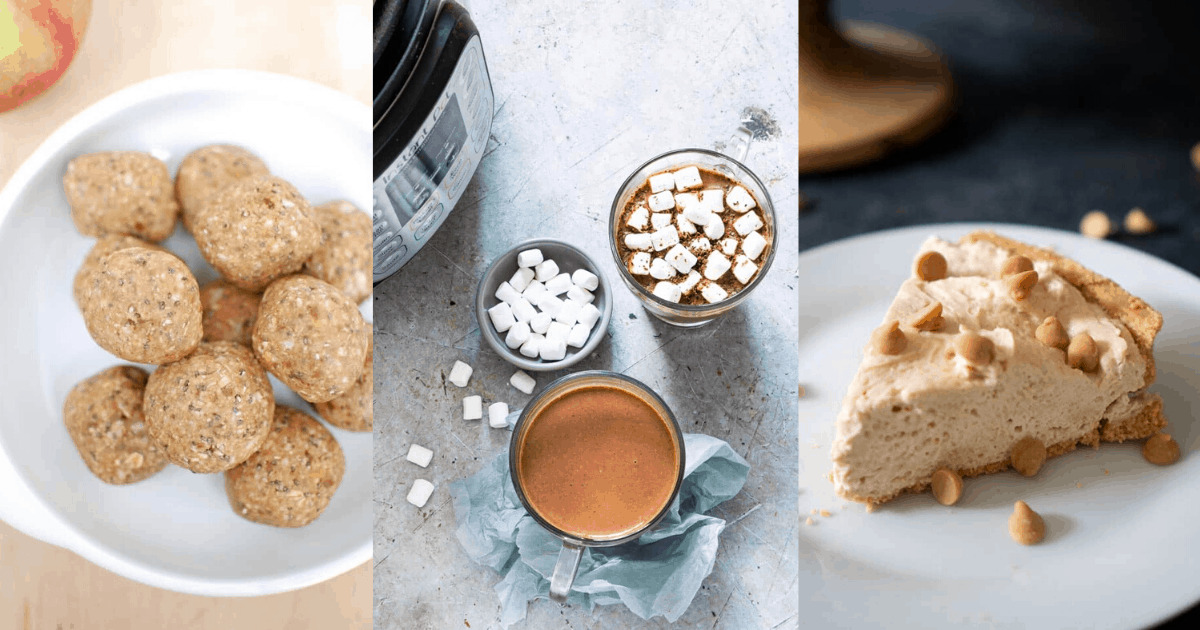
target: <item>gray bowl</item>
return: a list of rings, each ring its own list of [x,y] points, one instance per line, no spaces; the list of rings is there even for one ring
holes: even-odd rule
[[[612,306],[609,283],[601,270],[590,257],[572,245],[556,239],[534,239],[519,244],[495,259],[485,272],[478,286],[476,297],[476,313],[481,335],[488,345],[510,363],[528,371],[551,371],[570,367],[592,352],[606,335],[611,316]],[[555,260],[563,271],[585,269],[599,277],[599,285],[593,293],[595,297],[594,304],[600,310],[601,316],[585,345],[579,349],[568,347],[568,352],[562,360],[549,362],[538,359],[531,359],[508,347],[502,335],[495,330],[486,311],[500,302],[495,297],[495,291],[502,283],[510,279],[518,268],[517,257],[519,252],[534,248],[540,249],[545,258]]]

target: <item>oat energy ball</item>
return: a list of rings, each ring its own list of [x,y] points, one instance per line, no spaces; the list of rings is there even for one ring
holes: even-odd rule
[[[209,197],[237,182],[251,177],[269,175],[269,169],[259,157],[243,148],[232,145],[209,145],[189,153],[182,161],[176,175],[175,192],[180,208],[182,222],[190,231],[192,224],[192,219]]]
[[[162,451],[149,434],[143,413],[143,393],[147,380],[147,374],[144,370],[130,366],[116,366],[107,369],[77,384],[69,393],[64,406],[63,417],[68,433],[88,468],[101,480],[110,484],[130,484],[147,478],[165,468],[167,461]]]
[[[368,348],[363,371],[355,382],[347,392],[327,402],[314,404],[314,408],[327,422],[342,429],[359,432],[371,432],[373,428],[372,398],[373,394],[373,353],[372,326],[368,323],[366,327],[366,333],[368,340]]]
[[[99,268],[100,260],[111,253],[131,247],[139,247],[156,250],[162,250],[158,246],[133,236],[118,234],[113,234],[100,237],[86,256],[75,276],[73,292],[77,304],[81,305],[87,278],[89,274]]]
[[[197,282],[185,264],[177,257],[164,251],[130,246],[102,257],[95,269],[83,276],[83,292],[79,299],[84,321],[91,336],[104,349],[125,360],[143,363],[160,364],[176,361],[190,354],[200,342],[202,335],[202,316]]]
[[[252,329],[257,316],[262,295],[241,289],[223,280],[216,280],[200,288],[200,298],[203,310],[203,341],[231,341],[250,346]]]
[[[299,271],[312,254],[320,247],[322,240],[321,229],[311,217],[312,211],[307,202],[292,185],[277,177],[260,176],[243,180],[217,193],[205,203],[201,212],[192,217],[192,232],[205,259],[228,280],[243,289],[258,291],[280,276]]]
[[[160,160],[146,153],[127,151],[85,154],[70,161],[63,179],[64,190],[72,210],[72,216],[78,230],[85,235],[95,237],[110,233],[129,234],[154,242],[161,241],[171,234],[174,229],[179,208],[174,195],[171,177],[166,165]]]
[[[275,407],[271,385],[265,373],[248,348],[233,342],[203,343],[190,357],[161,367],[150,376],[145,392],[144,407],[147,424],[153,437],[163,449],[171,462],[197,473],[210,473],[226,470],[244,461],[261,446],[269,431]]]
[[[312,403],[326,402],[349,391],[362,371],[367,352],[366,324],[353,302],[334,287],[320,280],[303,275],[294,275],[275,281],[264,293],[253,332],[253,348],[263,366],[303,398]]]
[[[343,451],[331,433],[316,420],[294,408],[278,406],[269,433],[261,448],[243,463],[227,471],[225,481],[226,493],[233,511],[251,521],[279,527],[301,527],[315,520],[327,506],[343,477],[345,466]]]
[[[315,207],[312,212],[322,231],[325,241],[304,266],[304,273],[325,281],[339,289],[355,303],[360,303],[372,292],[372,224],[370,216],[346,201],[338,201]]]

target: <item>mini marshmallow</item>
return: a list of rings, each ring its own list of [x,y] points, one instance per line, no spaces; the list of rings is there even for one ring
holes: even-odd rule
[[[509,382],[511,386],[525,394],[531,394],[536,386],[536,382],[534,378],[524,371],[518,370],[510,377]]]
[[[675,186],[675,181],[674,176],[671,172],[666,172],[650,176],[648,180],[651,192],[655,193],[672,190]]]
[[[580,304],[581,305],[593,302],[595,298],[593,294],[589,291],[576,285],[567,291],[567,298]]]
[[[731,267],[729,259],[720,252],[713,251],[708,257],[703,270],[704,277],[711,281],[715,281],[722,277]]]
[[[578,322],[571,328],[566,341],[568,346],[578,348],[582,348],[586,343],[590,334],[590,327]]]
[[[682,294],[687,294],[694,288],[695,288],[702,278],[701,274],[693,270],[694,271],[689,272],[686,278],[682,281],[678,283],[681,293]]]
[[[597,323],[601,316],[600,310],[593,304],[588,304],[582,305],[578,319],[578,323],[581,324],[586,325],[589,329]]]
[[[552,259],[546,259],[535,267],[536,277],[537,280],[544,283],[558,275],[560,271],[557,263]]]
[[[624,240],[626,247],[632,250],[650,250],[652,246],[651,234],[641,233],[632,233],[625,235]]]
[[[744,213],[752,209],[757,205],[751,194],[742,186],[738,185],[733,188],[725,198],[725,203],[734,210],[740,213]]]
[[[658,212],[651,215],[651,225],[654,230],[658,230],[672,223],[673,221],[673,215],[668,212]]]
[[[453,384],[461,388],[466,386],[474,369],[464,362],[456,360],[447,379]]]
[[[432,483],[423,479],[416,479],[407,495],[406,500],[415,506],[422,509],[432,494],[434,487]]]
[[[529,285],[522,293],[522,296],[528,301],[535,304],[542,294],[546,293],[546,289],[544,283],[534,280]]]
[[[715,215],[709,215],[713,217],[704,227],[704,232],[707,237],[712,240],[720,239],[725,233],[725,228],[724,223],[720,218]]]
[[[653,194],[648,197],[648,204],[651,211],[660,212],[673,209],[675,205],[673,194],[669,191],[665,191]]]
[[[540,249],[533,249],[525,250],[519,253],[517,258],[518,266],[524,268],[529,268],[534,267],[543,261],[543,255]]]
[[[715,214],[721,214],[724,210],[724,193],[722,189],[708,189],[698,192],[699,204],[701,208],[709,211]]]
[[[705,237],[700,237],[693,240],[688,244],[688,248],[694,253],[704,253],[712,250],[712,246],[711,242]]]
[[[407,460],[423,468],[427,467],[431,461],[433,454],[432,450],[423,447],[414,443],[411,445],[406,457]]]
[[[555,316],[555,321],[568,326],[573,326],[577,321],[583,303],[568,299],[563,304]]]
[[[538,358],[540,351],[540,347],[545,338],[542,334],[533,333],[527,341],[521,347],[519,351],[523,356],[530,358]]]
[[[665,280],[673,277],[677,274],[674,267],[668,263],[662,258],[655,258],[652,262],[650,272],[651,277],[660,280]]]
[[[535,278],[535,273],[533,269],[521,267],[517,270],[508,282],[518,292],[523,292]]]
[[[518,322],[529,322],[538,312],[526,298],[522,297],[512,304],[512,309],[513,315]]]
[[[564,302],[559,298],[547,291],[538,302],[537,306],[543,313],[547,314],[554,319]]]
[[[714,214],[704,209],[697,204],[684,210],[681,216],[688,221],[696,225],[703,226],[707,225],[712,220],[720,220]]]
[[[701,290],[701,295],[707,302],[711,304],[720,302],[724,300],[728,297],[728,293],[721,287],[714,283],[707,283]]]
[[[566,273],[560,273],[546,282],[546,289],[552,294],[557,296],[566,292],[573,286],[570,275]]]
[[[736,254],[738,246],[738,240],[734,238],[727,238],[722,240],[720,244],[721,250],[725,255],[731,257]]]
[[[490,405],[488,410],[489,420],[489,426],[493,428],[503,428],[507,426],[507,417],[509,412],[507,403],[502,402],[498,402]]]
[[[670,282],[663,281],[656,284],[653,290],[654,295],[671,302],[678,302],[683,294],[678,285]]]
[[[649,216],[649,211],[644,205],[638,205],[631,213],[626,223],[630,228],[638,230],[645,230],[648,224]]]
[[[505,338],[505,343],[508,348],[516,350],[526,342],[532,333],[529,323],[525,322],[518,322],[512,326]]]
[[[747,234],[742,243],[742,250],[749,259],[753,260],[757,260],[766,247],[767,243],[766,239],[756,231]]]
[[[556,342],[561,341],[565,343],[570,330],[571,325],[556,321],[552,322],[545,336],[546,342]]]
[[[565,339],[552,341],[548,339],[540,349],[540,357],[545,361],[559,361],[565,358],[566,352],[566,343]]]
[[[553,320],[553,315],[543,311],[534,316],[529,323],[532,333],[544,334]]]
[[[506,281],[500,284],[495,293],[495,297],[502,302],[510,304],[521,297],[521,292],[509,283]]]
[[[588,291],[595,291],[599,285],[599,277],[585,269],[578,269],[571,274],[572,281],[575,286]]]
[[[764,225],[757,213],[749,212],[736,220],[733,225],[738,234],[745,236],[750,233],[759,229]]]
[[[743,285],[747,284],[757,271],[758,269],[757,265],[744,255],[738,255],[733,266],[733,273],[736,279]]]
[[[676,189],[682,191],[698,187],[702,185],[702,179],[697,166],[689,166],[678,170],[673,173],[675,182]]]
[[[490,319],[496,331],[502,333],[510,329],[512,325],[516,322],[511,306],[505,302],[501,302],[487,311]]]
[[[682,214],[675,215],[677,228],[679,233],[689,235],[698,233],[697,227]]]
[[[677,193],[674,198],[675,198],[676,209],[681,212],[685,211],[690,207],[699,207],[699,196],[695,193]]]
[[[629,270],[632,275],[645,275],[649,274],[652,261],[651,255],[646,252],[639,252],[633,255],[630,261]]]
[[[477,395],[464,397],[462,401],[463,409],[463,420],[478,420],[482,418],[482,401],[481,396]]]
[[[669,250],[665,256],[665,260],[669,263],[681,274],[685,274],[692,270],[698,260],[696,256],[690,252],[687,248],[680,244],[677,244]]]
[[[658,230],[651,235],[652,243],[655,251],[662,251],[667,249],[680,242],[677,229],[672,225],[669,225]]]

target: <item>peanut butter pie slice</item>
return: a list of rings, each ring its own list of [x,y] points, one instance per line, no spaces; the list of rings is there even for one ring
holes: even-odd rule
[[[1145,390],[1155,379],[1152,346],[1163,319],[1153,308],[1107,279],[1054,252],[1019,243],[988,232],[974,232],[955,244],[931,237],[920,247],[912,276],[902,284],[881,327],[874,332],[836,421],[832,479],[840,496],[873,505],[928,488],[935,471],[946,469],[966,477],[1005,470],[1012,464],[1016,445],[1024,460],[1031,445],[1052,457],[1072,450],[1078,445],[1149,437],[1165,426],[1160,397]]]

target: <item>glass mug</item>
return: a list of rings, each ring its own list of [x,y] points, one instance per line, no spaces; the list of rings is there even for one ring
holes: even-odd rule
[[[612,204],[608,228],[608,239],[619,277],[641,302],[645,309],[664,322],[681,327],[696,327],[709,323],[744,301],[761,282],[771,266],[778,246],[775,211],[766,187],[759,178],[742,163],[749,151],[752,134],[742,126],[727,143],[735,157],[706,149],[681,149],[662,154],[641,165],[622,184]],[[627,267],[619,252],[618,243],[620,225],[619,220],[629,200],[650,175],[693,165],[717,172],[738,182],[752,194],[761,209],[766,232],[771,235],[769,248],[755,276],[748,285],[725,300],[714,304],[686,305],[662,299],[640,284]]]
[[[551,579],[550,594],[552,600],[564,603],[573,585],[584,547],[611,547],[635,540],[658,524],[675,501],[682,483],[685,466],[685,454],[682,432],[673,414],[659,396],[639,381],[621,374],[607,371],[584,371],[565,376],[553,382],[538,394],[522,412],[513,430],[509,452],[510,477],[519,500],[527,511],[542,527],[563,542]],[[662,490],[670,483],[670,492],[652,517],[631,518],[620,527],[613,525],[607,531],[587,533],[562,529],[550,521],[563,519],[541,513],[535,506],[540,503],[549,509],[547,495],[531,497],[528,492],[543,492],[544,478],[538,483],[524,478],[523,470],[522,458],[528,448],[537,454],[538,449],[531,448],[526,437],[539,422],[543,411],[572,392],[596,388],[617,390],[634,398],[649,408],[662,421],[671,445],[663,449],[659,454],[673,454],[676,465],[673,470],[673,476],[664,474],[656,478]],[[604,448],[596,448],[597,432],[585,430],[573,436],[564,436],[555,428],[552,437],[571,437],[569,443],[589,453],[605,453]],[[577,475],[573,478],[567,465],[567,470],[555,471],[554,483],[560,487],[580,480]],[[622,466],[614,460],[610,476],[637,476],[628,466]],[[647,512],[657,503],[646,503],[641,512]],[[568,491],[573,497],[579,497],[578,491]],[[544,439],[548,434],[543,430],[538,435]],[[613,434],[629,435],[614,429]],[[555,448],[553,452],[562,455],[561,449]],[[600,509],[606,516],[611,512]]]

